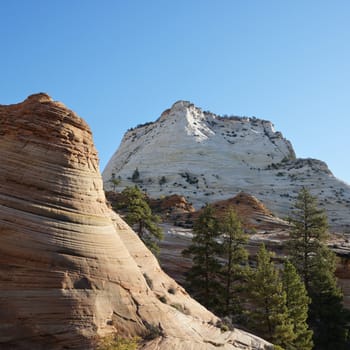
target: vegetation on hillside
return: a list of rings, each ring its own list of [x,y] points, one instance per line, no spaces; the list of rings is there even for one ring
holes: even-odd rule
[[[307,293],[311,300],[308,322],[310,327],[314,332],[314,338],[315,348],[321,350],[336,349],[349,349],[350,312],[343,307],[343,295],[337,284],[335,275],[336,263],[336,255],[329,249],[325,243],[327,236],[327,218],[323,210],[318,209],[317,199],[311,195],[307,189],[303,188],[299,193],[290,220],[293,228],[290,235],[289,248],[290,259],[304,282]]]
[[[278,266],[273,262],[272,255],[264,246],[260,247],[255,268],[249,268],[247,262],[247,253],[244,248],[245,236],[237,216],[231,209],[219,220],[212,207],[207,205],[195,223],[192,244],[182,253],[193,258],[193,267],[189,270],[186,280],[189,291],[202,303],[220,316],[228,316],[231,322],[243,326],[277,345],[278,348],[288,350],[326,350],[335,349],[344,350],[350,348],[349,337],[350,322],[349,311],[342,306],[343,296],[335,278],[335,255],[325,244],[327,233],[327,219],[323,211],[318,208],[317,201],[304,187],[297,197],[290,219],[292,229],[287,247],[288,255],[283,266]]]

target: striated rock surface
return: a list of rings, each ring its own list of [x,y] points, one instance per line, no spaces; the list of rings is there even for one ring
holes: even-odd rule
[[[129,227],[107,206],[98,169],[98,156],[93,144],[91,132],[85,122],[59,102],[54,102],[47,94],[35,94],[18,105],[0,106],[0,324],[0,349],[94,349],[96,338],[114,332],[122,336],[136,335],[149,339],[152,328],[159,331],[153,340],[145,341],[143,349],[161,350],[176,349],[190,350],[219,349],[264,349],[269,344],[258,338],[239,330],[223,333],[213,325],[217,321],[216,317],[188,296],[186,292],[162,271],[155,259]]]
[[[291,143],[275,130],[272,122],[255,118],[239,117],[221,117],[212,113],[203,111],[189,102],[179,100],[170,109],[165,111],[157,121],[139,126],[126,132],[119,148],[110,160],[103,173],[105,188],[110,189],[112,176],[120,178],[121,182],[117,190],[121,190],[126,186],[136,183],[152,197],[156,198],[165,195],[177,194],[185,196],[197,209],[206,203],[230,198],[243,191],[251,194],[264,203],[272,212],[280,217],[288,215],[290,208],[302,186],[308,187],[311,193],[319,198],[322,206],[326,209],[332,230],[341,232],[350,233],[350,186],[334,177],[324,162],[313,159],[297,159]],[[132,181],[132,175],[137,168],[140,176]]]

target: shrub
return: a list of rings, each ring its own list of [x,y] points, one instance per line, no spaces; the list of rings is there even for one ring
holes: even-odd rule
[[[132,181],[135,182],[139,180],[140,176],[140,174],[138,168],[136,168],[133,173],[132,176]]]
[[[144,337],[144,339],[148,340],[152,340],[156,338],[160,337],[164,335],[162,330],[161,330],[160,326],[155,325],[147,323],[146,322],[147,333]]]
[[[166,183],[167,181],[165,176],[162,176],[159,181],[159,184],[162,185]]]
[[[109,336],[105,337],[99,341],[97,348],[97,350],[136,350],[138,346],[138,344],[139,338],[135,337],[130,339],[124,338],[122,338],[116,335],[111,335],[113,336]]]

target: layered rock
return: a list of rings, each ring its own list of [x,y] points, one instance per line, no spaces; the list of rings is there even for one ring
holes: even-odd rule
[[[260,349],[269,345],[262,340],[239,330],[223,333],[212,325],[217,321],[216,317],[189,297],[185,291],[163,273],[155,259],[129,227],[107,206],[98,169],[98,156],[93,144],[91,132],[85,122],[59,102],[54,102],[47,94],[36,94],[18,105],[0,106],[0,320],[0,349],[94,349],[96,338],[115,331],[121,336],[140,336],[149,339],[151,330],[158,329],[154,340],[146,341],[144,349]]]
[[[297,159],[291,143],[275,130],[271,122],[255,118],[237,117],[221,117],[209,112],[205,112],[187,101],[178,101],[156,121],[139,126],[126,132],[120,146],[107,165],[103,173],[105,188],[111,188],[111,179],[116,176],[122,181],[117,189],[122,190],[125,186],[137,184],[155,198],[165,195],[177,194],[185,196],[197,209],[207,202],[214,202],[232,197],[242,191],[252,194],[261,201],[275,214],[281,217],[288,215],[295,198],[302,186],[309,188],[311,193],[320,199],[320,204],[326,209],[332,230],[350,233],[350,186],[335,178],[324,162],[313,159]],[[140,176],[132,178],[136,168]]]

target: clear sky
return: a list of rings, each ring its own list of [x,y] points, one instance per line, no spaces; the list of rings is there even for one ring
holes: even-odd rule
[[[298,157],[310,157],[324,160],[337,177],[350,183],[350,166],[349,161],[350,135],[350,0],[109,0],[0,0],[0,105],[20,102],[32,93],[45,92],[74,110],[90,124],[101,161],[101,171],[118,146],[125,131],[138,124],[154,120],[177,100],[188,100],[213,113],[251,116],[271,120],[279,131],[292,142]]]

